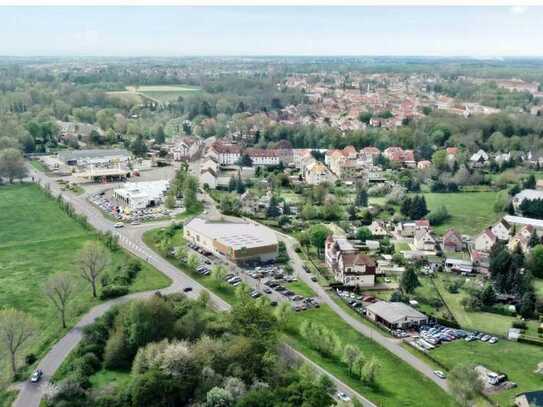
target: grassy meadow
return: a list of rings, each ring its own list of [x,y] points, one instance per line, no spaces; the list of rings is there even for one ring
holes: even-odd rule
[[[18,185],[0,187],[0,266],[0,308],[11,307],[27,312],[35,319],[39,328],[33,338],[19,356],[23,358],[25,354],[32,352],[39,358],[66,332],[61,327],[58,314],[43,293],[43,285],[49,276],[58,272],[66,272],[73,275],[76,286],[74,295],[68,309],[67,320],[69,326],[75,324],[80,316],[100,300],[93,299],[89,284],[79,276],[77,268],[77,255],[85,242],[96,239],[94,232],[86,229],[63,212],[55,201],[34,184]],[[169,279],[154,269],[144,264],[142,270],[138,275],[130,288],[131,292],[162,288],[169,285]],[[124,263],[131,257],[121,250],[112,254],[112,268]],[[0,362],[0,372],[6,373],[5,362]]]
[[[424,193],[428,208],[431,211],[436,209],[442,206],[446,207],[451,217],[447,222],[433,228],[435,232],[441,235],[445,233],[449,228],[453,228],[462,234],[475,235],[479,233],[484,229],[497,221],[502,216],[492,210],[496,197],[497,192],[459,192],[457,193]]]

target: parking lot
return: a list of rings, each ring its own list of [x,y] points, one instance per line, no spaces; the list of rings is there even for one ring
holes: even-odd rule
[[[289,301],[296,312],[303,311],[308,309],[320,307],[318,300],[312,297],[305,297],[295,293],[285,286],[289,283],[297,281],[296,277],[285,273],[283,267],[275,264],[257,265],[250,267],[238,267],[206,251],[194,244],[190,243],[186,246],[199,256],[200,263],[195,271],[203,276],[209,276],[211,273],[211,268],[216,264],[224,264],[231,270],[225,277],[225,281],[234,288],[245,282],[251,289],[250,296],[255,299],[265,295],[271,300],[272,305],[276,305],[281,301]]]
[[[163,207],[154,207],[136,210],[129,210],[117,204],[113,199],[109,198],[109,194],[106,192],[100,192],[89,195],[88,200],[93,204],[99,208],[99,209],[120,221],[127,222],[133,224],[137,224],[141,222],[157,220],[171,216],[173,212]]]
[[[413,339],[410,343],[415,347],[425,352],[434,349],[438,346],[443,345],[456,340],[463,340],[467,342],[478,341],[478,340],[489,344],[493,344],[497,342],[499,338],[477,331],[468,331],[461,329],[455,329],[437,324],[435,325],[425,325],[421,326],[418,333],[411,335]]]

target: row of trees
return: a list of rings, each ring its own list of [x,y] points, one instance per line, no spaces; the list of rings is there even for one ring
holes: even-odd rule
[[[324,356],[331,359],[336,359],[341,362],[345,363],[348,367],[350,375],[357,377],[365,384],[371,386],[375,385],[379,365],[375,357],[368,358],[361,352],[359,348],[351,344],[343,345],[337,334],[329,329],[325,326],[306,319],[300,326],[300,335],[316,350]]]

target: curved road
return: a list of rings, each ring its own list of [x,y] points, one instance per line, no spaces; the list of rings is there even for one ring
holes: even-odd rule
[[[84,327],[91,324],[113,306],[135,299],[141,299],[150,297],[158,291],[163,294],[181,292],[184,287],[190,286],[194,289],[186,295],[192,298],[196,298],[205,290],[209,295],[211,305],[219,311],[226,311],[230,309],[229,304],[175,267],[145,245],[141,240],[144,230],[167,225],[168,221],[142,225],[135,231],[130,228],[118,230],[113,227],[113,223],[105,218],[99,210],[91,205],[84,197],[77,197],[70,193],[63,192],[55,181],[44,174],[30,168],[30,174],[34,181],[42,185],[48,185],[51,192],[54,196],[62,195],[63,199],[71,204],[77,213],[85,215],[89,223],[99,231],[116,233],[119,237],[119,244],[128,251],[147,262],[171,279],[172,283],[169,287],[159,290],[154,290],[132,294],[105,302],[94,307],[86,313],[74,327],[63,337],[57,342],[39,363],[37,367],[45,373],[39,384],[34,384],[27,381],[22,384],[17,398],[13,404],[14,407],[39,407],[41,399],[51,388],[50,380],[65,359],[76,346],[82,338]],[[300,361],[309,362],[315,370],[327,375],[334,381],[338,390],[352,395],[358,398],[365,407],[376,407],[373,403],[328,372],[316,365],[299,352],[287,345],[283,345],[291,357]],[[132,240],[135,236],[139,237],[137,241]]]

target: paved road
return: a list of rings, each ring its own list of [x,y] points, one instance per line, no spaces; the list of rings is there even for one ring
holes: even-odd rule
[[[94,307],[84,315],[78,323],[62,338],[57,342],[39,363],[37,367],[43,371],[44,375],[39,384],[33,384],[27,381],[22,384],[17,398],[12,405],[16,407],[39,407],[41,398],[51,389],[50,380],[61,364],[82,338],[84,327],[91,324],[113,306],[134,299],[142,299],[150,297],[157,291],[166,294],[182,291],[184,287],[190,286],[194,289],[188,293],[189,297],[196,298],[204,291],[208,292],[211,305],[218,310],[225,311],[231,309],[229,304],[172,265],[145,245],[141,239],[145,230],[166,225],[170,222],[160,222],[149,224],[144,224],[134,228],[115,229],[112,222],[104,218],[100,211],[89,203],[84,196],[77,197],[70,193],[63,192],[53,179],[40,172],[30,169],[30,174],[36,182],[49,186],[51,193],[55,196],[62,194],[63,198],[72,205],[77,213],[84,214],[91,225],[98,230],[104,232],[110,231],[119,235],[119,244],[130,252],[148,262],[172,280],[172,284],[167,288],[132,294],[105,302]],[[358,398],[364,406],[373,407],[375,405],[322,368],[313,367],[321,373],[326,373],[334,382],[338,390]],[[301,361],[309,361],[304,355],[285,344],[284,348],[288,349],[291,356]],[[211,211],[215,211],[214,205],[208,202]],[[134,236],[138,236],[138,240],[133,240]]]
[[[363,323],[357,318],[353,317],[337,304],[331,297],[329,293],[319,284],[311,280],[311,275],[307,273],[303,270],[303,262],[300,257],[295,251],[297,241],[293,238],[289,236],[275,231],[279,239],[283,241],[287,247],[287,251],[291,260],[291,264],[299,279],[303,281],[312,288],[319,298],[321,302],[326,304],[341,318],[354,329],[378,343],[382,346],[413,367],[434,382],[444,390],[449,391],[447,381],[439,378],[433,374],[433,369],[428,365],[402,347],[397,340],[386,336],[376,329]]]

